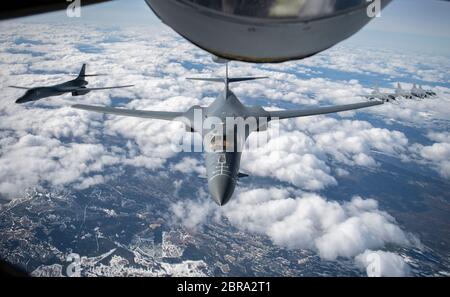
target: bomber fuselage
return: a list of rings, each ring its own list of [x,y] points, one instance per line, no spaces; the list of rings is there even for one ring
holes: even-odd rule
[[[24,95],[23,95],[14,102],[19,103],[23,103],[32,101],[36,101],[41,99],[53,96],[58,96],[63,94],[72,92],[77,89],[85,87],[89,83],[83,79],[75,79],[70,81],[58,84],[52,86],[38,87],[31,88],[26,91]],[[83,94],[87,93],[89,91],[85,91]]]
[[[233,194],[239,175],[239,171],[242,152],[246,140],[250,133],[257,131],[262,127],[259,120],[265,112],[262,108],[258,106],[252,107],[243,105],[231,90],[226,90],[209,106],[202,109],[203,115],[203,132],[205,147],[205,160],[208,182],[208,188],[215,202],[220,205],[226,204],[230,199]],[[256,125],[241,125],[250,119],[254,119],[257,121]],[[269,120],[267,114],[266,119]]]

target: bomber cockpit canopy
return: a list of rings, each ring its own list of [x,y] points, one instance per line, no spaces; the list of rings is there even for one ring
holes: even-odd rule
[[[233,146],[232,142],[228,141],[226,136],[224,135],[214,135],[211,139],[209,143],[209,148],[211,152],[227,152],[233,151]]]

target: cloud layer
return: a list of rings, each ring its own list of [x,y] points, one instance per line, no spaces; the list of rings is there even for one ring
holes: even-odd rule
[[[177,154],[171,148],[172,138],[183,131],[178,124],[102,115],[73,110],[68,106],[74,102],[104,105],[118,104],[131,108],[183,111],[193,104],[207,105],[221,88],[214,84],[189,82],[182,78],[199,74],[223,75],[223,67],[210,62],[209,56],[167,30],[159,28],[154,32],[148,28],[103,31],[91,26],[82,26],[76,31],[67,31],[65,25],[26,24],[2,22],[0,60],[5,67],[1,68],[0,84],[4,98],[0,103],[0,132],[2,136],[0,151],[3,177],[0,181],[0,195],[12,198],[26,188],[46,183],[56,186],[77,185],[89,186],[104,181],[103,169],[125,165],[144,167],[151,170],[159,168]],[[286,121],[281,126],[281,134],[255,152],[244,152],[242,168],[253,175],[269,177],[309,190],[319,190],[336,184],[336,177],[346,173],[342,166],[374,167],[378,165],[372,151],[377,151],[433,168],[444,178],[449,178],[448,140],[436,140],[433,145],[414,144],[400,131],[378,128],[367,121],[350,119],[355,113],[341,113],[341,118],[317,117]],[[298,105],[338,104],[361,101],[356,95],[368,91],[359,80],[349,77],[361,75],[388,75],[402,77],[414,74],[421,75],[420,79],[443,81],[442,73],[418,71],[424,62],[428,65],[427,69],[443,69],[435,66],[445,64],[443,58],[423,57],[420,63],[406,63],[402,55],[379,51],[373,58],[371,64],[364,63],[365,52],[357,50],[350,55],[341,55],[345,48],[337,47],[318,56],[301,62],[258,66],[242,63],[231,63],[231,75],[268,75],[271,79],[233,85],[235,93],[249,103],[278,106],[280,102]],[[135,88],[91,93],[81,97],[61,96],[47,99],[30,106],[20,106],[11,103],[22,91],[5,87],[9,85],[43,85],[61,82],[77,71],[82,63],[88,63],[88,73],[109,73],[109,76],[92,79],[90,86],[110,85],[134,83]],[[450,117],[448,105],[449,88],[438,87],[439,99],[390,104],[361,111],[388,121],[401,121],[428,126],[435,133],[432,125],[446,120]],[[172,169],[184,171],[190,163],[197,174],[203,173],[202,165],[187,159]],[[67,164],[73,154],[79,154],[84,166]],[[339,71],[341,79],[323,78],[333,75],[317,65],[327,65],[328,71]],[[385,57],[390,59],[392,66],[386,70]],[[38,146],[25,139],[40,139]],[[96,161],[89,160],[86,153],[92,153]],[[22,153],[29,167],[23,166]],[[47,164],[35,169],[33,164]]]
[[[269,176],[308,190],[319,190],[329,185],[336,185],[336,181],[333,175],[330,158],[334,164],[333,168],[337,173],[342,172],[341,165],[350,166],[376,167],[377,163],[373,157],[373,151],[381,152],[399,157],[406,153],[408,148],[408,140],[404,134],[398,131],[376,128],[367,122],[354,120],[341,120],[324,117],[311,117],[281,123],[279,135],[270,138],[267,143],[255,150],[244,151],[242,161],[242,168],[253,175],[262,176]],[[263,135],[252,135],[254,139]]]
[[[334,260],[339,257],[351,258],[369,249],[383,248],[386,244],[409,245],[413,243],[411,235],[404,232],[397,224],[394,218],[379,209],[376,200],[354,197],[349,201],[340,204],[335,201],[329,201],[319,195],[307,193],[297,194],[284,189],[272,188],[250,190],[242,192],[224,210],[224,214],[232,224],[249,231],[264,234],[270,237],[275,244],[289,248],[310,249],[316,250],[323,259]]]
[[[348,201],[341,202],[331,201],[317,194],[300,192],[287,188],[256,188],[239,192],[233,200],[223,208],[217,209],[211,201],[204,198],[196,201],[181,201],[172,206],[172,210],[176,223],[181,225],[190,230],[198,230],[202,225],[226,218],[236,228],[252,233],[268,236],[275,245],[291,249],[306,249],[316,251],[321,258],[328,261],[335,260],[339,258],[354,259],[356,265],[370,276],[402,276],[410,274],[410,268],[399,254],[379,250],[388,246],[411,247],[421,248],[421,243],[415,236],[402,230],[394,218],[384,211],[380,210],[377,201],[356,196]]]
[[[411,275],[411,268],[406,262],[404,258],[394,253],[382,251],[374,251],[368,250],[363,253],[355,257],[355,263],[361,270],[366,271],[367,275],[373,277],[403,277]]]

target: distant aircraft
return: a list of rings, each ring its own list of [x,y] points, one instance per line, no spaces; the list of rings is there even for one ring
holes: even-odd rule
[[[418,98],[422,99],[431,97],[436,96],[435,92],[431,90],[424,90],[421,86],[417,87],[415,83],[410,92],[403,89],[399,82],[396,89],[394,93],[384,93],[380,92],[379,88],[375,87],[371,94],[359,95],[360,97],[364,97],[370,100],[381,100],[385,102],[388,102],[396,100],[400,98],[411,99]]]
[[[85,79],[85,77],[92,76],[98,76],[101,74],[85,74],[86,64],[83,64],[80,72],[77,78],[60,84],[50,86],[34,87],[9,86],[9,87],[18,89],[22,89],[27,90],[24,95],[17,99],[15,102],[19,104],[34,101],[48,97],[61,95],[66,93],[70,93],[74,96],[78,96],[87,94],[91,91],[100,90],[122,88],[130,87],[134,85],[128,85],[109,87],[104,87],[88,88],[85,86],[89,83]]]
[[[249,135],[253,132],[265,131],[270,121],[340,112],[379,105],[385,102],[379,101],[365,102],[345,105],[296,110],[269,111],[260,106],[245,106],[228,87],[230,83],[240,82],[264,78],[262,77],[251,77],[229,78],[227,64],[225,78],[190,78],[196,80],[214,82],[223,82],[225,86],[224,90],[213,103],[206,107],[194,106],[183,112],[136,110],[76,104],[73,108],[110,114],[135,117],[183,122],[186,126],[186,131],[200,133],[205,136],[204,141],[206,150],[205,155],[209,191],[217,205],[224,205],[229,201],[234,191],[238,179],[247,175],[239,172],[242,150]],[[236,122],[239,118],[247,123],[253,120],[254,126],[242,129]],[[220,129],[211,128],[207,123],[216,122]]]
[[[437,95],[437,93],[431,90],[425,90],[426,94],[432,97],[438,96]],[[420,88],[422,88],[421,85]]]
[[[381,93],[378,87],[375,87],[371,93],[372,94],[357,95],[360,97],[364,97],[370,100],[381,100],[384,102],[389,102],[397,99],[395,94],[387,93]]]
[[[400,83],[397,84],[397,89],[395,91],[395,95],[398,99],[398,97],[402,97],[408,99],[413,99],[413,97],[412,93],[407,91],[403,89]]]
[[[411,88],[411,94],[416,97],[421,99],[428,98],[429,96],[425,90],[424,91],[420,85],[419,89],[414,83],[412,90]]]
[[[418,90],[419,94],[421,94],[425,98],[437,96],[437,95],[434,91],[430,90],[424,90],[420,84]]]

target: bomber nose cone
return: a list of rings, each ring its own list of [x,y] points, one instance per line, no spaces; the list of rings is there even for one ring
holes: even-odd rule
[[[27,92],[16,100],[15,103],[19,104],[31,101],[33,101],[32,95],[29,90],[28,92],[27,90]]]
[[[18,98],[15,102],[15,103],[20,104],[25,103],[32,100],[28,100],[28,98],[24,97],[23,97]]]
[[[218,205],[222,206],[226,204],[229,200],[233,194],[235,185],[233,180],[230,176],[224,175],[218,175],[211,179],[209,183],[209,190],[213,198]]]

